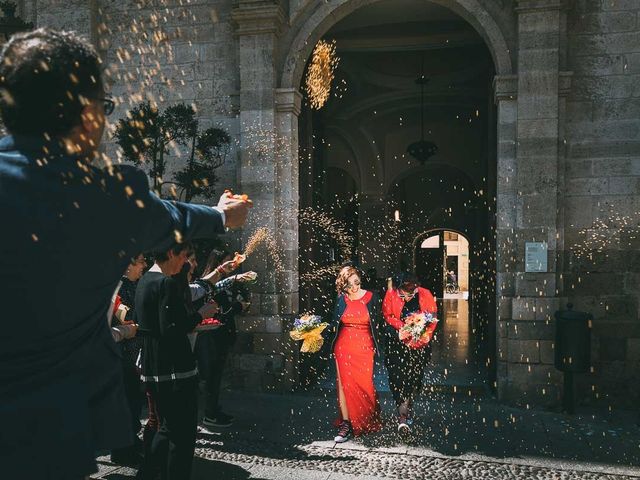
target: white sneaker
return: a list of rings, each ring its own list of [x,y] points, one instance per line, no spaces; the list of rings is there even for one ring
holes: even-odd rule
[[[405,415],[401,415],[399,418],[398,428],[398,432],[403,433],[409,433],[411,430],[411,426],[413,422],[411,418]]]
[[[343,421],[340,425],[338,432],[338,435],[334,437],[334,442],[339,443],[343,443],[347,441],[351,438],[353,432],[352,431],[351,423],[348,421]]]

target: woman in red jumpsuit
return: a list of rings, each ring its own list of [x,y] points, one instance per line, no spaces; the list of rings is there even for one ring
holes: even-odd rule
[[[375,293],[361,289],[361,276],[355,268],[349,266],[342,269],[337,277],[336,284],[338,295],[333,320],[333,326],[336,332],[333,343],[333,351],[336,361],[338,398],[340,417],[336,423],[339,428],[335,442],[345,442],[352,436],[377,431],[381,428],[380,408],[373,381],[374,355],[378,349],[378,339],[381,326],[378,298]]]

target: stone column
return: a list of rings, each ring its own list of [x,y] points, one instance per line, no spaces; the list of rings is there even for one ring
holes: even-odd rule
[[[281,243],[285,236],[277,233],[282,227],[279,223],[283,218],[279,209],[285,205],[290,208],[290,199],[279,197],[286,191],[279,186],[285,178],[297,177],[297,161],[295,173],[291,171],[293,161],[282,162],[283,141],[279,134],[278,119],[282,120],[282,128],[286,128],[286,115],[293,115],[294,110],[282,112],[284,119],[276,110],[276,73],[274,67],[274,53],[278,36],[285,22],[284,12],[276,1],[239,0],[231,13],[239,40],[240,97],[240,141],[239,190],[250,195],[255,205],[242,235],[244,245],[257,227],[267,227],[276,240],[280,251],[286,250]],[[239,319],[238,328],[242,335],[242,353],[237,359],[236,367],[245,379],[243,387],[270,390],[280,388],[285,377],[285,348],[290,346],[286,342],[280,308],[279,291],[285,291],[286,300],[292,302],[293,290],[297,291],[297,284],[283,289],[280,282],[292,272],[277,273],[277,266],[272,257],[262,248],[247,260],[247,267],[258,272],[259,280],[252,288],[252,309],[249,316]],[[290,252],[284,262],[290,267]]]
[[[515,292],[515,282],[516,260],[515,253],[516,197],[516,171],[517,88],[519,79],[514,75],[496,76],[494,80],[494,92],[497,109],[497,177],[496,206],[497,210],[496,231],[496,247],[497,251],[496,266],[497,325],[496,346],[496,378],[491,378],[495,389],[507,382],[507,339],[511,316],[511,302]]]
[[[515,283],[506,343],[507,370],[506,379],[499,388],[500,397],[522,403],[557,404],[559,397],[560,374],[552,367],[552,354],[542,342],[551,340],[553,335],[552,315],[559,306],[558,291],[557,240],[562,237],[558,180],[562,164],[559,158],[560,118],[560,71],[564,56],[566,25],[563,0],[519,0],[517,8],[519,37],[518,58],[517,155],[515,178],[516,195],[515,200],[516,211],[514,229],[515,243]],[[548,270],[540,273],[525,272],[525,246],[527,242],[545,242],[548,246]]]
[[[299,292],[298,257],[299,236],[298,231],[299,184],[298,133],[298,117],[301,111],[302,95],[295,89],[276,89],[275,95],[276,115],[275,127],[277,136],[275,197],[277,208],[275,212],[277,227],[275,234],[277,243],[281,249],[283,270],[276,276],[278,312],[285,321],[290,320],[289,324],[283,325],[282,332],[287,342],[288,326],[299,309]],[[294,384],[296,379],[297,354],[298,350],[294,348],[293,355],[285,355],[283,387],[288,388]]]

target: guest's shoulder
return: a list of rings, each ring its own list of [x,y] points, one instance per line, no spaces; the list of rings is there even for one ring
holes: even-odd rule
[[[116,166],[109,167],[104,170],[105,175],[111,180],[113,186],[122,188],[129,196],[149,193],[149,183],[148,178],[144,172],[137,168],[131,165],[118,165]]]

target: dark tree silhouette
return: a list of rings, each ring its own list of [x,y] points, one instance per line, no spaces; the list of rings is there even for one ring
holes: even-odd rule
[[[197,194],[211,199],[215,194],[215,185],[218,179],[215,170],[223,165],[230,150],[231,139],[227,132],[218,128],[209,128],[199,133],[199,123],[195,111],[191,106],[180,104],[169,107],[163,112],[149,102],[142,102],[127,113],[126,118],[119,120],[115,134],[116,140],[122,151],[125,159],[145,168],[153,181],[153,187],[156,192],[161,193],[163,184],[171,184],[178,189],[173,191],[175,196],[189,202]],[[173,182],[164,179],[168,157],[172,144],[188,150],[186,165],[175,173]]]

